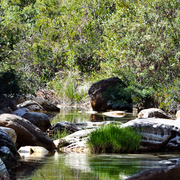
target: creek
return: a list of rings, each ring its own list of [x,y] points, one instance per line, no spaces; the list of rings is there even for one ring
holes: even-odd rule
[[[49,154],[45,156],[33,156],[33,154],[29,156],[24,156],[19,160],[19,164],[15,172],[12,173],[12,179],[20,180],[24,179],[31,180],[81,180],[106,180],[111,179],[113,180],[118,179],[123,180],[146,169],[163,167],[168,166],[166,160],[175,158],[179,158],[179,154],[171,153],[172,154],[162,153],[157,153],[135,154],[96,154],[74,153],[56,153],[54,154]],[[68,121],[72,123],[77,123],[91,121],[95,122],[106,121],[111,121],[113,120],[124,123],[128,121],[137,118],[131,113],[126,113],[125,117],[117,118],[107,117],[100,114],[92,114],[90,111],[89,113],[75,109],[70,108],[65,110],[60,110],[62,111],[51,119],[51,124],[61,121]]]

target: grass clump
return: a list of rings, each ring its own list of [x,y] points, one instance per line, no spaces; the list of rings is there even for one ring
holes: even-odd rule
[[[89,135],[88,142],[90,148],[93,153],[130,153],[135,152],[138,148],[142,137],[141,136],[138,132],[129,127],[123,128],[121,128],[116,125],[110,124],[112,125],[110,125],[103,127],[100,128],[94,131]]]
[[[70,134],[66,128],[63,130],[55,130],[54,134],[53,135],[53,139],[54,139],[57,140],[55,139],[60,139],[65,137],[69,135],[70,135]]]

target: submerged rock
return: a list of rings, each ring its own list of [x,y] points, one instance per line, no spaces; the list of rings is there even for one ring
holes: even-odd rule
[[[43,147],[39,146],[25,146],[21,147],[18,151],[20,154],[21,155],[23,153],[34,154],[32,153],[39,154],[44,154],[44,155],[49,153],[49,151]]]

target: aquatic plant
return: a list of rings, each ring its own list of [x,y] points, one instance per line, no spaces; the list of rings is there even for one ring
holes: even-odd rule
[[[141,140],[141,136],[138,132],[133,129],[129,127],[124,128],[120,128],[119,126],[111,124],[112,125],[110,125],[103,127],[100,128],[94,131],[89,135],[88,142],[89,147],[93,153],[117,153],[134,152],[137,150]]]

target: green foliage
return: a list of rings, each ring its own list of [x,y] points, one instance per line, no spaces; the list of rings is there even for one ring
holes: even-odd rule
[[[161,92],[158,93],[157,99],[158,99],[160,103],[159,108],[166,110],[171,110],[176,109],[176,108],[180,102],[179,91],[180,93],[180,82],[178,78],[176,79],[174,79],[174,80],[171,85],[172,86],[164,87]]]
[[[157,0],[152,2],[146,1],[124,1],[124,4],[119,2],[118,10],[105,25],[104,40],[104,44],[107,48],[105,50],[104,54],[110,59],[114,62],[114,66],[118,66],[120,68],[124,68],[124,72],[130,73],[136,80],[142,84],[147,84],[147,86],[151,86],[157,90],[164,83],[169,83],[172,78],[176,76],[179,68],[178,63],[176,57],[179,51],[177,47],[177,40],[179,37],[179,30],[178,26],[179,16],[179,10],[178,1],[170,1],[168,0],[162,3],[163,2]]]
[[[106,92],[102,95],[105,96],[108,101],[109,106],[111,104],[113,109],[124,108],[126,109],[127,107],[131,107],[133,106],[131,96],[131,90],[130,92],[126,85],[122,82],[122,84],[119,84],[114,87],[108,87]]]
[[[157,0],[152,1],[132,0],[96,0],[92,1],[86,0],[69,0],[65,1],[53,0],[31,0],[26,1],[22,0],[1,0],[0,9],[0,55],[1,69],[6,70],[10,67],[12,67],[25,76],[35,82],[36,86],[44,86],[56,76],[57,72],[67,69],[73,71],[77,69],[82,76],[94,74],[106,77],[119,76],[127,85],[136,84],[144,89],[142,92],[148,95],[149,92],[157,97],[160,92],[165,88],[171,86],[173,90],[173,80],[179,78],[179,71],[180,67],[179,63],[180,55],[179,45],[180,37],[180,2],[177,0],[167,0],[163,1]],[[74,94],[74,82],[70,82],[67,95],[71,99],[81,99]],[[135,101],[140,101],[144,96],[142,93],[142,98],[138,96],[134,96]],[[137,87],[135,94],[139,93]],[[166,91],[162,96],[165,97]]]
[[[88,143],[91,150],[95,153],[118,153],[131,152],[135,152],[138,148],[139,144],[141,140],[141,136],[135,131],[129,127],[125,128],[121,128],[115,125],[111,125],[113,124],[107,126],[103,127],[102,127],[92,132],[89,136]]]
[[[27,83],[29,82],[25,80],[22,75],[17,73],[14,69],[10,69],[10,70],[0,72],[0,85],[1,83],[0,90],[0,97],[3,97],[5,95],[6,97],[10,97],[12,98],[17,96],[18,95],[26,95],[28,93],[33,93],[33,87]]]
[[[63,131],[58,130],[57,129],[53,135],[53,139],[56,139],[54,140],[59,139],[60,139],[69,135],[69,134],[65,128]]]
[[[151,107],[155,107],[158,106],[158,102],[155,101],[156,97],[155,98],[156,94],[155,90],[151,87],[144,87],[143,85],[139,84],[132,84],[134,83],[130,84],[127,88],[128,92],[132,93],[131,94],[132,99],[134,104],[138,107],[142,107],[141,106],[145,108]]]

